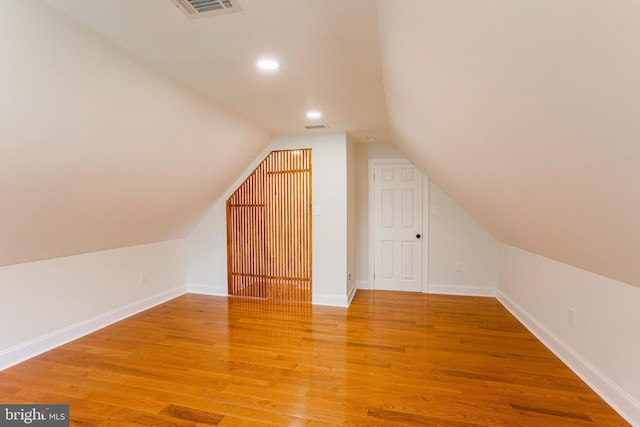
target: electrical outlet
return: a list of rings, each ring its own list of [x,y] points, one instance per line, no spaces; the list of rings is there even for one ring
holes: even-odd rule
[[[141,272],[139,278],[140,285],[141,284],[143,284],[147,282],[147,273],[145,272]]]
[[[348,273],[348,281],[351,281],[352,273]]]
[[[570,325],[574,325],[575,321],[575,311],[573,308],[569,308],[568,313],[568,322]]]
[[[455,271],[458,272],[462,272],[462,263],[458,262],[457,264],[456,262]]]

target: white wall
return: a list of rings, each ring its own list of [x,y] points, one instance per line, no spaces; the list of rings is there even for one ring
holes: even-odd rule
[[[439,293],[478,295],[494,295],[497,278],[497,244],[495,239],[490,235],[442,190],[425,177],[425,182],[429,183],[425,193],[429,199],[424,208],[425,223],[429,224],[428,234],[428,258],[424,261],[423,274],[428,274],[428,292]],[[373,144],[357,144],[355,160],[356,190],[356,278],[360,288],[370,288],[369,197],[369,186],[370,182],[368,164],[370,159],[398,159],[404,161],[408,159],[392,144]],[[429,206],[435,207],[437,214],[432,214]],[[455,270],[458,262],[462,267],[460,272]]]
[[[228,197],[272,150],[304,148],[312,148],[312,193],[313,215],[312,224],[313,240],[312,245],[313,257],[313,304],[348,306],[347,281],[347,264],[348,260],[347,239],[347,138],[345,133],[317,133],[319,134],[279,136],[264,150],[216,203],[203,220],[194,230],[188,238],[188,279],[190,291],[210,294],[227,295],[226,213],[225,204]]]
[[[506,245],[499,244],[499,268],[498,297],[516,316],[593,388],[634,425],[640,425],[640,288],[620,282]],[[575,311],[574,325],[569,323],[569,308]]]
[[[347,229],[347,294],[350,303],[357,289],[356,282],[356,189],[356,157],[355,144],[351,138],[347,135]]]
[[[355,269],[356,287],[365,289],[369,287],[369,218],[368,214],[369,206],[368,184],[366,184],[368,179],[368,152],[367,148],[368,144],[355,144],[354,149],[354,166],[355,196],[354,198],[355,208],[354,212],[355,216]]]
[[[497,241],[448,195],[432,181],[430,181],[429,238],[430,245],[429,256],[429,293],[436,293],[484,295],[494,295],[497,282]]]
[[[16,265],[0,267],[0,323],[3,327],[0,337],[0,370],[140,311],[170,299],[186,291],[186,239],[177,240],[104,251]],[[146,272],[146,283],[140,283],[141,272]]]

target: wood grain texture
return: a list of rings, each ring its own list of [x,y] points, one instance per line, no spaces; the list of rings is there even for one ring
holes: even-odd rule
[[[311,219],[311,149],[272,151],[229,198],[227,204],[228,291],[230,295],[251,297],[282,301],[311,302],[312,291],[311,282]]]
[[[358,290],[350,309],[187,294],[9,369],[0,373],[0,403],[70,403],[72,425],[102,426],[129,425],[177,426],[540,426],[620,426],[629,425],[552,354],[493,298],[483,298]]]

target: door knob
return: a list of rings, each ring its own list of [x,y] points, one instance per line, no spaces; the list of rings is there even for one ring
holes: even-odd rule
[[[420,239],[421,238],[421,234],[416,234],[416,238]]]

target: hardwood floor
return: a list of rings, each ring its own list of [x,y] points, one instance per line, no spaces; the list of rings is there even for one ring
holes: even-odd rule
[[[0,373],[0,403],[70,403],[71,425],[104,426],[148,425],[159,426],[406,426],[609,426],[628,425],[494,299],[359,290],[349,309],[226,298],[188,294],[99,331]]]

